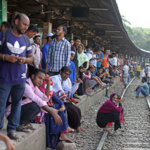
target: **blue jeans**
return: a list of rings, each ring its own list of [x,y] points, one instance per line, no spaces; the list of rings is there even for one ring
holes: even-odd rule
[[[136,92],[136,96],[139,96],[140,92],[146,97],[147,95],[148,97],[148,95],[143,87],[142,87],[138,88],[138,90]]]
[[[130,81],[130,72],[128,75],[128,84]]]
[[[11,114],[9,116],[9,118],[7,128],[7,133],[10,134],[8,133],[16,131],[16,127],[19,126],[20,122],[21,105],[22,96],[23,96],[25,88],[25,82],[17,85],[8,85],[0,83],[0,129],[2,129],[4,120],[4,116],[6,107],[7,100],[10,94],[12,99]]]

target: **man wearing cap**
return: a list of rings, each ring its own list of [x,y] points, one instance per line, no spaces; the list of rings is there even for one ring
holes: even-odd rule
[[[43,46],[42,51],[43,55],[42,62],[42,68],[45,69],[46,69],[46,62],[47,54],[49,47],[49,45],[53,35],[53,33],[48,33],[47,36],[47,43]]]

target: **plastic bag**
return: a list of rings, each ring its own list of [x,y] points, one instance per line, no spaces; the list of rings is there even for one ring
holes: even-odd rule
[[[124,112],[121,112],[120,115],[120,123],[124,123],[125,121],[124,116]]]
[[[120,77],[120,82],[123,82],[123,76]]]

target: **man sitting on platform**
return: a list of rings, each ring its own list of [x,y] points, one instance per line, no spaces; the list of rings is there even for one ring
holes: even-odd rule
[[[78,88],[80,83],[82,83],[82,80],[80,79],[77,80],[73,86],[70,84],[71,86],[68,85],[68,81],[67,80],[69,76],[71,73],[70,69],[66,66],[65,66],[60,70],[60,74],[53,76],[51,76],[51,78],[53,81],[53,92],[63,101],[64,101],[67,111],[68,119],[68,123],[70,127],[77,130],[77,132],[82,132],[84,129],[81,128],[81,121],[80,123],[81,117],[81,112],[79,108],[72,104],[72,102],[74,103],[78,103],[79,101],[70,97],[70,94],[74,94]]]

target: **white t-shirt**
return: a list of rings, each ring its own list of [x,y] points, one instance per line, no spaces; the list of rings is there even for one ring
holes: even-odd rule
[[[95,59],[90,61],[96,68],[97,66],[97,60]],[[92,58],[96,58],[96,54],[95,53],[92,57]]]
[[[130,68],[126,65],[123,67],[124,75],[128,75],[129,69]]]
[[[89,51],[85,53],[90,61],[91,57],[92,59],[93,52],[91,51]]]
[[[114,66],[117,66],[118,64],[118,58],[117,57],[113,57],[114,61]]]

